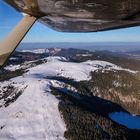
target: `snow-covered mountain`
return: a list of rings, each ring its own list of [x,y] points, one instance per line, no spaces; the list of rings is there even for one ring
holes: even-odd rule
[[[29,73],[34,76],[42,76],[40,77],[49,76],[63,76],[65,77],[74,79],[79,81],[84,80],[88,80],[92,77],[90,77],[90,72],[93,71],[102,69],[103,71],[106,70],[125,70],[134,73],[136,73],[136,71],[128,70],[130,69],[125,69],[111,63],[105,61],[101,61],[97,60],[93,61],[90,60],[85,62],[79,63],[72,62],[68,62],[68,61],[66,58],[62,57],[48,57],[44,59],[42,59],[46,61],[46,63],[40,65],[34,68],[30,69],[29,68]],[[7,70],[11,70],[12,71],[20,69],[26,68],[29,63],[25,63],[21,65],[10,65],[4,68]]]
[[[24,52],[22,53],[28,52],[36,54],[42,54],[46,53],[51,54],[55,54],[59,52],[60,51],[62,50],[59,48],[48,48],[50,49],[44,48],[45,49],[41,48],[43,49],[39,49],[27,50],[18,50],[18,52]]]
[[[59,88],[61,87],[65,87],[66,83],[58,81],[49,77],[64,77],[69,79],[73,79],[78,82],[83,81],[88,81],[92,79],[91,72],[102,71],[103,74],[106,71],[114,71],[112,72],[121,71],[125,71],[129,73],[135,74],[138,72],[123,68],[114,64],[105,61],[97,60],[89,60],[81,63],[71,62],[65,57],[46,57],[48,58],[43,58],[40,64],[36,64],[35,61],[25,62],[19,65],[9,65],[4,69],[12,72],[23,69],[25,73],[20,76],[15,76],[9,80],[5,80],[0,82],[0,137],[1,140],[21,140],[25,139],[30,140],[62,140],[67,139],[64,137],[64,133],[67,129],[67,126],[62,115],[59,110],[59,100],[56,96],[51,93],[51,87]],[[70,85],[66,85],[68,89],[74,92],[78,92],[78,90]],[[35,50],[34,53],[43,53],[47,50]],[[26,50],[21,52],[27,52]]]

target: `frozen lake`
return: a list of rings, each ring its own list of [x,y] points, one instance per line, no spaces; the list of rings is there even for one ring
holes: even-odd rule
[[[114,113],[110,113],[109,116],[112,120],[118,123],[127,127],[127,128],[134,129],[140,129],[140,117],[139,116],[135,116],[124,112],[112,112]]]

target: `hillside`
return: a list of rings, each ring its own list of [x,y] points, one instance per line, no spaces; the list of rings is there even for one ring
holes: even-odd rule
[[[95,53],[83,50],[65,49],[52,49],[40,50],[31,51],[25,50],[21,52],[15,52],[5,68],[1,69],[0,76],[0,139],[7,140],[11,140],[16,139],[21,140],[25,139],[34,140],[61,140],[65,139],[76,140],[122,140],[139,140],[140,134],[140,116],[133,116],[136,114],[140,115],[139,109],[140,105],[140,86],[139,71],[126,66],[117,65],[108,61],[103,60],[103,55],[101,60],[93,57]],[[118,119],[120,117],[127,117],[129,121],[125,122]],[[131,120],[133,124],[130,124]]]

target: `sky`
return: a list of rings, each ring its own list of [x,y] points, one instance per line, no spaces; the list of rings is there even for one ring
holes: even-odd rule
[[[27,43],[34,42],[40,42],[38,43],[45,42],[140,42],[140,27],[133,27],[125,29],[121,29],[117,30],[100,32],[90,33],[64,33],[55,31],[42,24],[38,22],[36,22],[32,28],[25,37],[22,42],[29,42]],[[12,29],[22,18],[22,14],[18,12],[14,9],[12,8],[8,5],[4,3],[0,0],[0,42]]]

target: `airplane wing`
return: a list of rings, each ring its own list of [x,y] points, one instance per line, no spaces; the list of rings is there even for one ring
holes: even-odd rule
[[[109,30],[122,28],[136,26],[140,25],[140,0],[2,0],[10,5],[20,12],[25,13],[28,15],[28,20],[24,20],[24,24],[20,24],[19,28],[15,28],[14,32],[16,33],[20,33],[23,35],[19,38],[12,39],[15,37],[10,35],[9,39],[0,43],[0,65],[3,65],[7,58],[14,50],[31,27],[32,24],[37,20],[55,30],[65,32],[92,32]],[[1,48],[7,48],[9,51],[1,51]],[[17,43],[14,43],[14,45],[8,45],[6,44],[11,44],[16,40]],[[22,31],[18,30],[21,28],[25,28],[26,30]],[[3,60],[1,60],[1,55],[3,59],[3,55],[5,56]],[[25,25],[29,25],[27,26],[25,27]],[[7,54],[8,52],[8,55],[4,55]]]
[[[39,21],[52,28],[59,31],[70,32],[90,32],[101,31],[120,28],[128,27],[132,26],[136,26],[140,24],[140,0],[3,0],[12,6],[19,11],[39,18]]]

